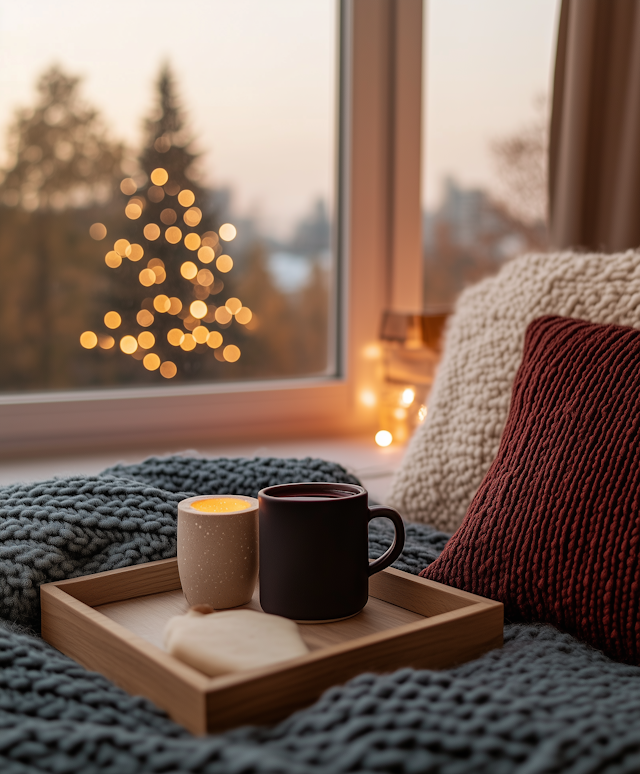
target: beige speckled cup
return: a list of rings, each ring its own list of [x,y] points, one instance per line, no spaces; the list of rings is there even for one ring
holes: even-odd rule
[[[258,574],[258,500],[250,497],[231,495],[200,495],[181,501],[178,506],[177,549],[178,568],[183,591],[189,605],[208,604],[217,609],[237,607],[250,601],[254,592]]]

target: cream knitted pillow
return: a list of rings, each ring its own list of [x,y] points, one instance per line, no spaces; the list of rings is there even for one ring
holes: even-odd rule
[[[454,532],[460,524],[473,497],[496,454],[508,412],[513,380],[522,357],[525,329],[532,320],[543,315],[556,315],[640,328],[640,251],[614,255],[565,253],[524,255],[506,264],[495,277],[486,279],[462,293],[447,327],[444,353],[429,401],[428,417],[415,433],[393,482],[388,504],[397,508],[410,520],[429,523],[444,531]]]

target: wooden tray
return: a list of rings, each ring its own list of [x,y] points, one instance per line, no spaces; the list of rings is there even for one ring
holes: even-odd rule
[[[89,669],[100,672],[130,693],[145,695],[193,733],[202,734],[244,724],[274,722],[315,701],[325,689],[366,671],[387,672],[404,666],[438,669],[465,662],[502,645],[503,604],[389,568],[371,577],[369,602],[358,616],[342,622],[301,626],[301,633],[311,653],[280,664],[236,674],[211,678],[170,656],[162,647],[162,630],[168,619],[189,609],[181,589],[175,558],[41,586],[42,635],[45,640]],[[257,593],[248,607],[260,610]]]

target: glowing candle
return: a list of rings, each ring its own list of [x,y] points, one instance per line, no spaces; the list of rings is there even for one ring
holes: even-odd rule
[[[200,500],[196,500],[190,503],[191,508],[206,513],[228,513],[246,510],[251,507],[251,503],[245,500],[239,498],[227,497],[214,497]]]

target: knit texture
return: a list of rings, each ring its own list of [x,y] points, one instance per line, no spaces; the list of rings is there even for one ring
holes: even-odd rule
[[[522,357],[525,329],[532,320],[543,315],[555,315],[640,328],[640,252],[612,255],[562,253],[556,254],[525,255],[506,264],[496,276],[484,280],[461,295],[447,329],[444,353],[429,400],[429,416],[415,434],[393,483],[388,502],[410,520],[429,523],[446,532],[454,532],[459,526],[474,495],[497,453],[502,432],[507,418],[513,381]]]
[[[0,617],[35,628],[39,626],[39,584],[176,556],[177,503],[195,494],[232,493],[254,496],[264,486],[301,481],[360,483],[339,464],[309,458],[300,460],[274,458],[240,459],[194,459],[183,457],[169,457],[164,459],[152,458],[138,465],[111,468],[98,476],[80,476],[35,483],[0,487]],[[432,556],[428,546],[412,557],[412,567],[418,570],[417,563]]]
[[[507,619],[550,622],[621,660],[640,664],[640,585],[637,578],[640,561],[640,332],[633,329],[547,316],[533,322],[527,330],[523,361],[515,380],[510,412],[498,454],[470,507],[465,520],[439,559],[423,572],[424,577],[504,602]]]

